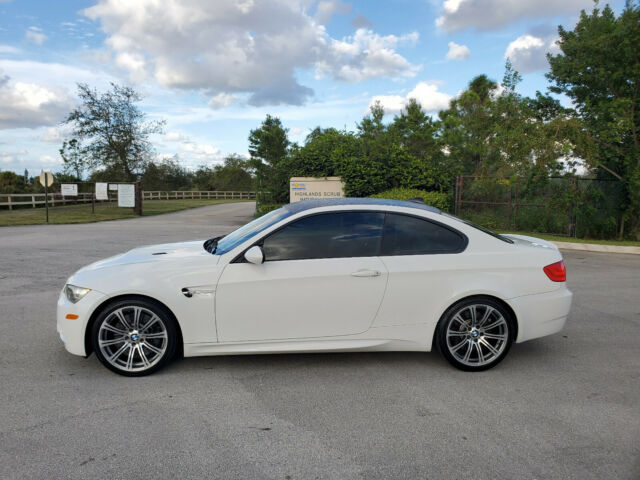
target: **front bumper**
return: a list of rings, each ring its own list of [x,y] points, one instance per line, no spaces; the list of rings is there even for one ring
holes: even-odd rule
[[[550,292],[513,298],[508,301],[515,313],[518,320],[518,335],[516,341],[518,343],[556,333],[562,330],[570,311],[573,294],[565,286],[557,290]]]
[[[64,344],[67,351],[75,355],[86,356],[85,341],[85,332],[89,319],[91,315],[99,305],[103,303],[107,296],[103,293],[92,290],[75,304],[70,302],[66,297],[63,290],[60,294],[57,305],[57,330]],[[69,314],[77,315],[79,317],[73,320],[65,318]]]

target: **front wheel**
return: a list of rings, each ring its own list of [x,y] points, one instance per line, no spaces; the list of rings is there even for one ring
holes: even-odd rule
[[[445,357],[456,368],[467,371],[479,371],[491,368],[498,364],[507,355],[514,338],[514,332],[513,321],[509,312],[499,303],[488,298],[476,298],[461,301],[449,309],[443,316],[438,326],[437,335],[438,346]]]
[[[101,312],[93,325],[92,334],[93,347],[97,357],[104,366],[117,373],[126,376],[141,376],[150,374],[161,368],[173,358],[176,347],[176,329],[173,319],[164,309],[149,301],[130,299],[116,302]]]

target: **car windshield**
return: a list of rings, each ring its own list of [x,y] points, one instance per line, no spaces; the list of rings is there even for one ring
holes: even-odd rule
[[[490,235],[494,237],[507,243],[513,244],[514,242],[513,240],[489,229],[478,225],[466,220],[447,213],[441,213],[445,216],[459,221]]]
[[[291,212],[284,208],[280,208],[270,212],[263,216],[258,218],[227,235],[219,239],[217,243],[217,247],[212,253],[219,255],[229,252],[241,244],[283,219],[291,215]]]

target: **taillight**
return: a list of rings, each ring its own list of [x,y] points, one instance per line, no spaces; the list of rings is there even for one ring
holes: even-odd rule
[[[543,269],[545,273],[551,281],[558,282],[566,282],[566,269],[563,261],[558,262],[554,263],[544,267]]]

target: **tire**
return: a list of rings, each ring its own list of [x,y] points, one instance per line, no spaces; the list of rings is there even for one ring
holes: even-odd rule
[[[113,303],[100,313],[93,324],[91,335],[94,353],[103,365],[114,372],[124,376],[134,377],[148,375],[162,368],[175,356],[178,335],[174,319],[166,309],[153,302],[141,299],[124,299]]]
[[[448,362],[458,369],[466,371],[481,371],[489,369],[495,366],[503,360],[509,351],[514,340],[515,324],[511,314],[502,304],[488,297],[471,297],[455,304],[446,311],[439,322],[436,332],[438,347]]]

